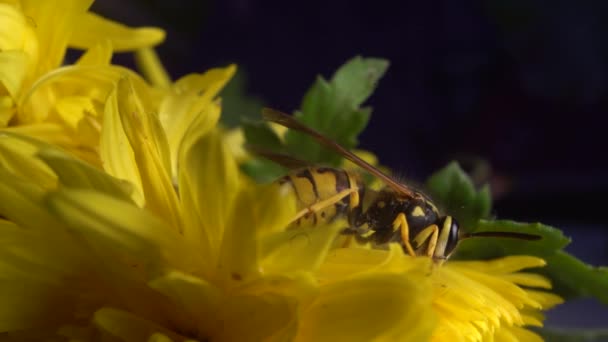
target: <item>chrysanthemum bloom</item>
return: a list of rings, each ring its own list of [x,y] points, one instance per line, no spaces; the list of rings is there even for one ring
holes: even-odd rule
[[[86,159],[96,160],[91,142],[99,135],[99,118],[105,98],[120,73],[108,71],[113,51],[128,51],[158,44],[164,39],[164,32],[156,28],[146,28],[132,29],[96,15],[88,11],[93,0],[60,0],[56,1],[0,1],[0,129],[28,134],[59,145]],[[87,50],[74,65],[61,66],[68,48]]]
[[[167,78],[161,87],[159,77],[152,78],[153,84],[148,86],[142,78],[131,70],[111,64],[112,53],[146,48],[160,43],[164,38],[164,32],[156,28],[144,28],[132,29],[100,17],[88,11],[91,0],[63,0],[62,1],[18,2],[0,3],[0,121],[0,130],[26,134],[62,147],[79,157],[95,165],[102,165],[99,146],[103,128],[104,102],[119,78],[127,76],[150,94],[152,110],[160,116],[175,156],[177,143],[183,134],[183,124],[202,111],[210,104],[234,71],[234,67],[215,69],[203,74],[189,74],[173,84]],[[86,50],[75,64],[61,66],[68,47]],[[147,67],[149,77],[158,75],[160,70]]]
[[[549,282],[538,276],[518,272],[524,268],[543,265],[540,259],[529,257],[512,257],[490,262],[448,262],[439,268],[427,258],[410,258],[396,244],[387,251],[356,248],[329,249],[340,225],[296,230],[284,230],[294,213],[293,197],[282,188],[254,186],[240,176],[232,155],[228,153],[212,117],[199,115],[194,119],[180,145],[178,160],[178,192],[171,181],[169,147],[157,116],[148,113],[135,85],[123,78],[109,100],[115,111],[107,116],[126,138],[109,150],[117,167],[131,168],[141,187],[146,208],[134,204],[133,187],[44,145],[13,136],[0,137],[1,146],[27,146],[28,154],[19,161],[13,149],[8,159],[1,148],[0,214],[12,221],[1,221],[0,284],[0,329],[15,340],[59,335],[83,340],[109,338],[128,341],[206,340],[347,340],[464,341],[530,339],[538,337],[521,327],[540,324],[540,312],[560,300],[554,296],[528,287],[546,288]],[[17,174],[27,168],[60,184],[59,191],[45,195],[44,188]]]
[[[319,271],[326,259],[338,225],[298,231],[284,231],[285,227],[295,212],[293,197],[283,187],[256,187],[240,177],[234,160],[223,144],[218,131],[202,130],[200,118],[186,136],[180,154],[178,207],[172,217],[159,215],[163,201],[144,209],[134,204],[124,183],[86,164],[41,144],[34,146],[41,161],[57,175],[61,185],[58,190],[43,197],[44,190],[11,173],[7,167],[13,159],[3,160],[0,172],[4,182],[0,184],[0,214],[12,221],[1,221],[0,250],[0,325],[4,340],[40,339],[59,336],[79,340],[166,341],[259,341],[263,340],[332,341],[341,338],[351,341],[388,340],[398,339],[416,341],[428,339],[434,326],[429,283],[423,272],[430,264],[422,259],[403,265],[400,273],[379,265],[356,274],[347,274],[350,260],[335,256],[331,260],[345,264],[344,271],[323,278]],[[160,193],[169,176],[168,167],[152,171],[150,162],[138,169],[145,186],[162,188],[145,194]],[[134,149],[138,162],[158,160],[154,154],[167,148],[150,148],[144,140],[136,140],[144,145]],[[130,112],[121,117],[125,127],[138,127],[146,134],[146,115]],[[27,140],[12,135],[0,138],[28,144]],[[129,108],[129,98],[118,101],[121,109]],[[174,210],[170,204],[163,210]]]

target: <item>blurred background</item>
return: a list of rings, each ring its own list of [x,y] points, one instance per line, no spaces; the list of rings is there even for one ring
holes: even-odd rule
[[[96,0],[93,11],[133,26],[160,26],[168,31],[167,41],[157,50],[173,78],[231,63],[239,64],[239,78],[231,84],[231,94],[242,92],[248,96],[242,108],[254,108],[262,104],[288,112],[298,109],[303,95],[319,73],[328,79],[340,65],[355,55],[387,58],[392,64],[367,104],[375,108],[369,125],[360,138],[360,146],[377,154],[381,162],[409,178],[421,181],[452,159],[459,160],[479,182],[490,182],[495,197],[494,212],[497,217],[525,221],[540,221],[560,228],[575,241],[566,249],[588,263],[608,265],[608,222],[605,218],[608,195],[608,128],[605,118],[608,107],[608,1],[525,0],[444,1],[281,1],[225,0],[219,1]],[[590,298],[572,302],[549,313],[548,325],[567,327],[608,327],[608,309]],[[133,65],[132,56],[117,56],[120,63]]]

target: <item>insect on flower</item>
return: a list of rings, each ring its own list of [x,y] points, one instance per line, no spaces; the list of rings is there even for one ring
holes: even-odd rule
[[[527,240],[539,240],[541,236],[515,232],[485,232],[465,233],[461,231],[457,220],[449,215],[441,215],[436,206],[427,195],[389,176],[334,141],[286,114],[266,107],[263,111],[264,119],[308,135],[324,146],[336,152],[384,182],[385,186],[377,192],[365,186],[357,173],[343,169],[313,166],[292,157],[266,151],[254,150],[258,154],[293,170],[276,182],[280,184],[290,183],[293,188],[298,202],[298,213],[292,221],[292,226],[305,226],[328,222],[340,217],[345,217],[349,225],[342,233],[351,234],[360,242],[369,242],[376,246],[381,246],[391,242],[398,242],[410,256],[428,256],[439,262],[447,259],[454,251],[459,241],[474,237],[497,237]]]

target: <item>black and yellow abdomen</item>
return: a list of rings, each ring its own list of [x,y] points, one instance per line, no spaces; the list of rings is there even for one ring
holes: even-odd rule
[[[356,174],[340,169],[321,167],[307,167],[291,171],[291,172],[278,180],[278,184],[291,184],[294,193],[296,197],[298,210],[309,208],[317,204],[332,198],[341,193],[351,190],[353,192],[339,199],[339,201],[323,207],[319,210],[311,211],[296,220],[293,225],[300,226],[316,225],[322,223],[330,222],[336,218],[343,217],[361,204],[359,202],[360,194],[363,190],[363,186],[359,178]]]

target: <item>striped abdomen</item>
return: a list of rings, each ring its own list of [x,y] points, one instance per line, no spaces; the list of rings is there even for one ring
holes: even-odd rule
[[[314,225],[325,222],[329,222],[338,217],[344,217],[353,209],[359,205],[359,193],[363,191],[362,184],[356,175],[340,169],[321,167],[308,167],[291,171],[290,173],[277,181],[281,184],[288,183],[292,185],[297,201],[298,210],[308,208],[317,203],[348,189],[353,189],[358,193],[347,195],[335,203],[324,207],[316,211],[308,213],[293,223],[298,226]]]

